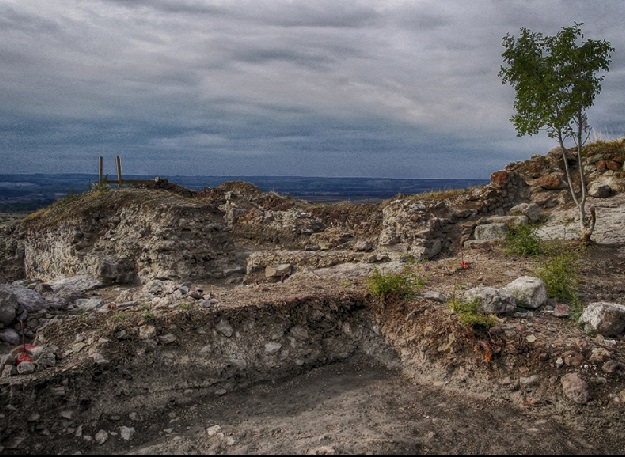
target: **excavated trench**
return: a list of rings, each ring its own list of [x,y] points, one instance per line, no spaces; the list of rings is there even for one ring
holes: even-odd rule
[[[405,352],[406,339],[388,338],[380,327],[380,315],[358,299],[309,297],[294,302],[208,311],[190,310],[157,316],[127,315],[123,317],[94,315],[49,325],[37,336],[40,344],[58,346],[59,363],[54,367],[25,376],[1,379],[0,453],[10,455],[30,453],[49,454],[89,453],[94,454],[310,454],[545,453],[577,454],[600,451],[554,420],[524,413],[509,406],[498,405],[447,392],[442,388],[415,383],[410,376],[433,368]]]
[[[48,326],[39,333],[38,342],[65,346],[57,352],[62,359],[58,366],[27,377],[5,378],[0,386],[2,397],[2,444],[4,453],[42,452],[51,453],[83,451],[107,453],[138,445],[149,426],[160,421],[166,410],[214,402],[231,393],[263,383],[273,383],[306,373],[313,368],[361,357],[390,369],[399,369],[399,359],[370,320],[368,310],[356,302],[331,303],[323,299],[314,299],[288,307],[280,305],[247,307],[210,312],[191,311],[150,318],[131,316],[121,318],[96,316],[92,321],[77,318]],[[136,429],[132,441],[109,439],[101,446],[91,447],[99,430],[111,430],[124,425]],[[74,342],[67,338],[69,332],[79,335]],[[62,350],[77,345],[84,347],[77,351]]]

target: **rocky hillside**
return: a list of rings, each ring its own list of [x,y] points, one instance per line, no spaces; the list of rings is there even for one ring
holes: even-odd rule
[[[548,297],[545,283],[533,276],[543,260],[510,255],[497,246],[509,225],[538,221],[543,238],[575,237],[575,213],[556,151],[508,166],[483,187],[418,195],[401,195],[379,204],[314,204],[261,191],[249,183],[235,182],[197,192],[162,183],[151,188],[97,189],[67,198],[0,231],[0,401],[0,453],[272,453],[420,453],[534,453],[619,453],[625,436],[622,412],[625,396],[625,290],[621,283],[625,265],[624,143],[594,144],[585,157],[591,192],[589,202],[597,208],[596,244],[587,249],[579,266],[579,297],[586,309],[577,327],[566,305]],[[407,269],[423,280],[423,289],[410,298],[385,300],[367,291],[374,272],[401,272]],[[347,367],[351,362],[349,390],[326,391],[328,379],[303,387],[295,382],[322,367]],[[464,297],[479,297],[480,309],[491,314],[491,328],[463,324],[453,306]],[[329,425],[328,410],[309,403],[312,397],[322,406],[339,404],[335,425]],[[396,396],[421,382],[418,408],[411,395]],[[371,392],[380,392],[381,404],[371,405]],[[349,397],[360,388],[366,392],[365,399]],[[292,415],[293,407],[306,403],[306,410]],[[345,377],[329,383],[345,389]],[[280,396],[293,390],[296,399]],[[285,421],[294,417],[291,433]],[[376,384],[363,384],[362,374]],[[280,386],[267,395],[267,386]]]
[[[190,283],[232,285],[283,281],[290,276],[331,267],[341,267],[366,274],[374,267],[401,261],[455,257],[473,248],[503,240],[509,224],[541,221],[540,235],[546,238],[574,238],[579,229],[557,149],[544,156],[536,156],[493,173],[488,186],[415,195],[401,195],[378,204],[315,204],[263,191],[246,182],[233,182],[196,192],[159,180],[149,187],[118,189],[101,188],[68,197],[0,231],[0,282],[22,281],[21,296],[65,288],[64,283],[89,284],[87,288],[113,286],[135,287],[140,292],[128,293],[124,300],[161,300],[190,293]],[[598,220],[594,240],[600,243],[625,243],[625,174],[623,168],[625,141],[592,144],[586,149],[585,164],[590,191],[590,203],[597,207]],[[70,306],[77,292],[69,292],[49,298],[35,298],[42,308],[27,301],[0,324],[11,335],[8,340],[15,341],[21,318],[27,325],[27,332],[33,336],[47,308]],[[577,176],[576,163],[571,157],[572,176]]]
[[[47,281],[58,278],[83,274],[95,277],[105,283],[138,283],[151,279],[226,280],[236,282],[273,264],[290,264],[289,273],[306,266],[327,266],[348,261],[362,260],[371,262],[401,256],[419,259],[452,255],[468,245],[500,239],[507,223],[546,220],[545,236],[553,236],[566,222],[571,237],[575,235],[576,225],[560,215],[549,218],[553,210],[570,208],[571,200],[558,150],[553,150],[545,156],[534,156],[530,160],[510,164],[504,170],[493,173],[490,184],[478,188],[399,197],[377,204],[313,204],[262,191],[248,183],[234,182],[196,192],[170,185],[168,189],[157,188],[101,189],[65,199],[3,230],[0,241],[4,255],[0,261],[0,280],[9,281],[23,279]],[[621,194],[625,188],[623,165],[625,146],[622,141],[589,145],[585,159],[591,202],[604,208],[611,225],[619,222],[620,213],[610,215],[611,197]],[[600,214],[596,239],[601,242],[611,228],[603,228]],[[571,158],[572,175],[577,177],[576,162]],[[575,218],[575,211],[565,217]]]

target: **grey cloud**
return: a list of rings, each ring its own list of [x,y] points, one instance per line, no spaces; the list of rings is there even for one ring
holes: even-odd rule
[[[57,22],[42,16],[34,14],[28,14],[25,12],[19,11],[7,4],[4,5],[0,4],[0,27],[4,32],[23,33],[27,35],[37,33],[51,33],[60,32],[60,28]]]
[[[131,10],[143,9],[146,10],[152,10],[160,13],[173,14],[187,14],[191,15],[204,14],[215,15],[226,14],[223,8],[200,1],[174,0],[176,1],[166,0],[98,0],[104,4],[113,4]]]
[[[509,121],[514,93],[497,78],[505,32],[517,33],[520,26],[552,33],[578,19],[590,38],[610,40],[617,49],[601,95],[590,113],[593,126],[623,134],[625,123],[620,106],[625,85],[625,38],[620,30],[625,3],[605,0],[600,8],[582,1],[567,9],[561,0],[384,2],[312,0],[308,2],[135,0],[61,1],[62,8],[53,2],[8,0],[0,8],[0,56],[0,156],[4,170],[23,170],[28,165],[42,171],[54,169],[54,158],[75,161],[74,168],[93,167],[91,158],[108,151],[124,152],[128,167],[150,173],[150,168],[188,173],[239,174],[378,175],[404,177],[487,177],[493,169],[553,147],[547,137],[517,138]]]

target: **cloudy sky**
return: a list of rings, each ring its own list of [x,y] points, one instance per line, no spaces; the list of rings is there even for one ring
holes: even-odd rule
[[[0,173],[61,172],[97,172],[99,155],[105,158],[105,172],[115,174],[114,157],[120,154],[125,174],[356,176],[411,178],[487,178],[510,162],[545,153],[556,144],[545,135],[518,138],[511,122],[514,94],[512,87],[502,85],[497,75],[502,61],[502,38],[507,32],[517,35],[521,26],[550,35],[578,21],[587,38],[608,40],[616,49],[611,67],[588,118],[598,135],[605,137],[625,135],[625,0],[409,0],[125,0],[0,0]]]

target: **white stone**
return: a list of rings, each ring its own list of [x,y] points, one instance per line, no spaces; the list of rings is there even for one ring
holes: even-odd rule
[[[146,324],[139,327],[139,337],[142,339],[150,339],[154,338],[157,334],[157,330],[153,325],[149,324]]]
[[[265,352],[269,354],[273,354],[278,352],[282,347],[282,344],[275,342],[270,342],[265,344]]]
[[[544,305],[547,301],[547,291],[546,284],[539,278],[527,276],[522,276],[509,283],[504,289],[506,290],[514,296],[516,300],[516,304],[521,307],[535,309]]]
[[[101,366],[106,365],[110,362],[101,354],[96,352],[96,353],[91,354],[90,356],[96,364]]]
[[[478,298],[480,302],[479,309],[483,312],[501,314],[514,312],[516,308],[516,299],[512,294],[505,290],[482,286],[477,287],[466,291],[466,297],[469,301],[474,298]]]
[[[206,429],[206,431],[209,436],[213,436],[220,432],[221,428],[219,425],[214,425]]]
[[[107,440],[108,438],[108,434],[104,429],[103,431],[102,429],[98,431],[95,436],[95,441],[100,445],[104,444]]]
[[[541,212],[540,208],[537,204],[533,203],[522,203],[515,206],[510,209],[509,214],[513,216],[517,216],[519,215],[527,217],[529,221],[533,222],[537,222],[541,216]]]
[[[135,433],[135,429],[132,427],[121,426],[120,429],[120,434],[122,439],[126,441],[129,441]]]
[[[507,229],[507,224],[503,223],[489,223],[476,226],[474,232],[474,236],[475,240],[484,241],[501,241],[506,239]]]

